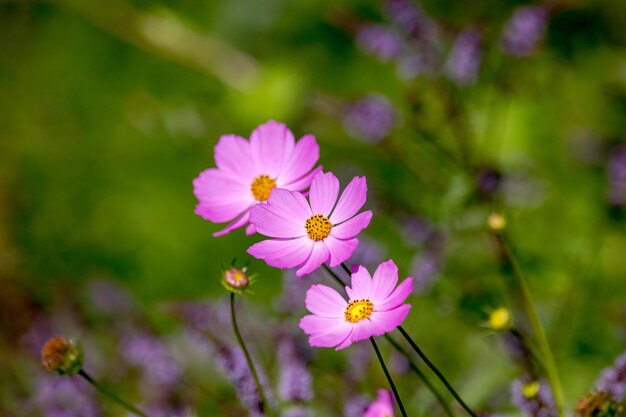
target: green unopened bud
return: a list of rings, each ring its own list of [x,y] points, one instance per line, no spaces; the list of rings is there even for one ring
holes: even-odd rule
[[[249,285],[253,283],[255,277],[247,275],[247,268],[240,268],[232,267],[225,270],[222,275],[222,284],[228,291],[236,293],[240,293],[248,288]]]
[[[83,363],[83,352],[81,348],[71,340],[61,336],[57,336],[48,340],[44,345],[41,352],[41,358],[43,367],[48,371],[60,375],[72,375],[78,373],[82,367]]]
[[[503,307],[501,307],[492,311],[489,316],[488,321],[488,327],[493,330],[499,332],[508,330],[511,326],[512,321],[511,319],[511,315],[508,309]]]

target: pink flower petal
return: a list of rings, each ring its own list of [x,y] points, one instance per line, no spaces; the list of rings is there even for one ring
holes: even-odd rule
[[[281,172],[284,158],[292,153],[295,141],[292,132],[288,129],[286,125],[271,120],[266,123],[259,126],[252,132],[250,138],[251,154],[258,172],[269,176],[275,179]]]
[[[375,311],[371,314],[370,319],[371,322],[376,328],[377,335],[381,335],[392,331],[402,324],[408,315],[412,305],[404,304],[391,310],[385,311]]]
[[[283,216],[291,218],[296,222],[300,224],[303,229],[307,219],[312,216],[312,213],[309,205],[305,198],[301,193],[278,188],[275,188],[271,190],[270,196],[266,203],[275,212]]]
[[[412,292],[413,290],[413,278],[409,277],[402,282],[391,294],[378,305],[375,304],[374,307],[376,311],[384,311],[391,310],[401,305]]]
[[[350,334],[352,327],[342,318],[333,318],[321,317],[314,315],[307,315],[302,318],[299,325],[305,333],[309,335],[309,345],[316,347],[334,347],[343,342]]]
[[[229,233],[234,230],[244,226],[244,225],[248,223],[249,219],[249,212],[246,212],[243,214],[237,219],[231,223],[225,228],[220,231],[213,233],[212,237],[218,237]]]
[[[394,407],[393,403],[392,394],[389,390],[379,389],[377,399],[371,403],[367,408],[363,417],[394,417]]]
[[[350,239],[354,237],[359,234],[362,230],[368,226],[371,220],[372,216],[372,212],[368,210],[338,225],[333,225],[331,232],[331,236],[341,239]]]
[[[332,224],[339,224],[354,216],[361,208],[365,204],[367,193],[367,186],[365,177],[355,177],[348,185],[343,192],[330,218]]]
[[[219,169],[227,172],[244,183],[250,185],[254,179],[259,173],[255,171],[255,167],[252,160],[250,145],[246,139],[236,135],[222,135],[214,148],[214,155],[216,164]]]
[[[312,169],[319,158],[319,147],[314,136],[309,134],[304,136],[297,142],[290,155],[286,158],[285,163],[280,174],[276,180],[281,184],[289,184],[303,177]],[[295,190],[293,187],[289,189]]]
[[[199,202],[195,212],[199,215],[208,220],[218,223],[233,220],[252,205],[253,201],[252,196],[248,189],[240,183],[236,181],[228,174],[213,168],[204,171],[193,181],[194,193]]]
[[[335,290],[325,285],[318,284],[316,285],[312,285],[306,293],[305,302],[306,308],[312,313],[324,317],[334,317],[344,320],[344,313],[348,304],[344,298]]]
[[[310,189],[309,200],[311,204],[312,214],[321,214],[328,217],[336,203],[339,189],[339,181],[332,173],[328,172],[329,173],[319,173],[313,180]]]
[[[313,179],[317,174],[321,172],[323,168],[322,166],[318,166],[309,173],[301,178],[290,183],[286,184],[281,184],[281,187],[284,188],[295,191],[302,191],[309,188],[311,184]]]
[[[330,254],[330,260],[329,265],[333,267],[337,266],[344,262],[351,257],[358,245],[359,241],[355,239],[344,240],[335,238],[332,234],[330,236],[326,237],[323,241],[327,248]]]
[[[397,284],[398,278],[398,269],[393,260],[389,259],[389,260],[380,264],[377,268],[373,276],[373,286],[372,291],[373,297],[371,301],[376,304],[385,300],[391,293]]]
[[[313,247],[312,241],[306,237],[282,240],[272,240],[270,239],[259,242],[249,247],[247,251],[249,254],[259,259],[263,259],[271,266],[283,269],[286,268],[292,268],[302,264],[310,258]]]
[[[359,266],[358,270],[352,273],[351,280],[351,287],[346,286],[346,290],[350,299],[350,300],[365,299],[369,299],[371,293],[372,285],[372,281],[369,273],[365,267]]]
[[[252,224],[248,224],[245,231],[246,235],[250,236],[256,233],[256,227]]]
[[[270,204],[257,204],[250,209],[250,222],[255,226],[257,231],[265,236],[277,238],[294,238],[301,237],[306,235],[306,230],[304,226],[304,222],[299,222],[295,220],[294,216],[289,214],[290,207],[286,206],[273,206]]]
[[[307,239],[313,244],[313,248],[309,257],[305,264],[296,271],[296,276],[300,277],[304,275],[308,274],[319,268],[322,264],[328,260],[329,256],[328,250],[325,245],[321,242],[315,242],[307,238],[302,239]]]

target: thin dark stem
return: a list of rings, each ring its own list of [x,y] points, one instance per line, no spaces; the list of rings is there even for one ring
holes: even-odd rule
[[[333,278],[334,278],[337,283],[343,288],[345,287],[345,284],[341,278],[325,264],[322,264],[322,265],[329,275]]]
[[[454,413],[445,399],[432,383],[428,379],[410,357],[408,352],[401,347],[392,337],[387,334],[383,335],[391,345],[400,353],[404,356],[408,363],[411,369],[422,381],[433,394],[439,402],[448,416],[451,417],[455,417]]]
[[[239,330],[236,318],[235,309],[235,293],[231,292],[230,302],[231,310],[231,318],[234,332],[238,342],[244,354],[247,363],[256,385],[261,401],[263,409],[262,411],[274,416],[273,412],[269,406],[268,402],[261,384],[253,361],[244,342]]]
[[[113,402],[119,405],[135,415],[142,417],[148,417],[146,414],[137,408],[121,399],[114,393],[106,388],[96,381],[88,374],[82,369],[77,373],[81,376],[88,382],[98,391],[104,396]]]
[[[400,409],[401,413],[403,417],[407,417],[407,415],[401,400],[391,376],[388,371],[378,347],[373,337],[370,337],[370,339],[382,368],[392,390],[397,403]]]
[[[397,326],[400,332],[420,357],[427,365],[439,378],[453,396],[459,403],[472,417],[476,417],[476,415],[462,399],[453,388],[442,373],[439,370],[426,356],[423,352],[412,339],[408,334],[401,326]]]
[[[344,263],[341,263],[341,266],[346,273],[347,273],[348,277],[351,277],[352,273],[351,269]]]

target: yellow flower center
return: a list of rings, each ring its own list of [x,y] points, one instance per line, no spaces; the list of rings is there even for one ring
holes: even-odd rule
[[[330,234],[332,226],[330,222],[326,217],[321,214],[318,214],[311,217],[306,221],[305,226],[309,238],[315,241],[319,241],[324,239]]]
[[[361,299],[357,300],[350,301],[344,313],[345,320],[354,323],[364,319],[368,319],[373,311],[374,306],[373,306],[372,302],[366,299]]]
[[[253,181],[251,185],[251,191],[255,199],[260,202],[264,202],[269,198],[271,190],[276,187],[276,183],[274,179],[271,178],[267,175],[258,175]]]

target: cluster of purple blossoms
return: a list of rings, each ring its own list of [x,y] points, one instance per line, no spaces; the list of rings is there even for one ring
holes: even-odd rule
[[[608,182],[607,200],[610,205],[617,206],[622,206],[626,204],[626,145],[620,145],[611,150],[607,164],[606,171]]]
[[[93,389],[88,384],[81,380],[62,378],[50,375],[41,375],[35,382],[35,395],[25,403],[25,410],[29,410],[40,416],[47,417],[95,417],[100,415],[99,411],[93,399]]]
[[[413,258],[409,269],[414,279],[414,292],[417,294],[424,294],[430,289],[439,276],[444,262],[444,245],[445,241],[443,233],[428,221],[422,218],[412,218],[404,223],[403,232],[403,236],[405,241],[409,246],[420,249]]]
[[[366,24],[361,27],[356,38],[357,44],[363,51],[385,62],[393,61],[396,65],[397,71],[403,78],[411,79],[421,75],[432,76],[436,74],[441,63],[441,43],[439,33],[439,25],[418,6],[408,0],[387,0],[385,4],[385,10],[390,22],[386,24]]]
[[[445,66],[445,73],[449,79],[459,85],[470,85],[476,82],[482,58],[482,52],[480,47],[481,37],[481,33],[475,28],[469,28],[462,31],[455,40],[451,51],[447,59]]]
[[[368,143],[377,143],[388,136],[397,123],[398,117],[398,113],[390,101],[385,96],[378,94],[369,94],[363,98],[349,105],[343,116],[343,125],[345,130],[353,137]]]
[[[524,57],[530,55],[544,36],[547,23],[548,14],[546,9],[538,6],[525,6],[517,9],[505,26],[500,41],[500,48],[505,53],[517,57]]]
[[[304,356],[293,339],[288,337],[283,337],[280,341],[277,350],[278,357],[281,358],[279,373],[279,384],[278,391],[283,401],[290,402],[305,402],[309,401],[313,398],[312,381],[312,377],[307,367]]]
[[[159,338],[142,332],[132,331],[121,340],[121,349],[124,354],[125,360],[130,364],[140,369],[143,373],[142,377],[146,384],[154,387],[158,387],[163,390],[167,390],[173,387],[179,380],[182,374],[182,370],[169,351]]]
[[[597,390],[610,394],[616,402],[620,402],[623,400],[626,393],[626,353],[623,353],[616,359],[612,366],[603,370],[596,384]]]
[[[552,392],[548,384],[542,380],[535,380],[525,377],[514,381],[511,385],[511,394],[513,403],[525,414],[530,417],[557,417],[557,412]]]

